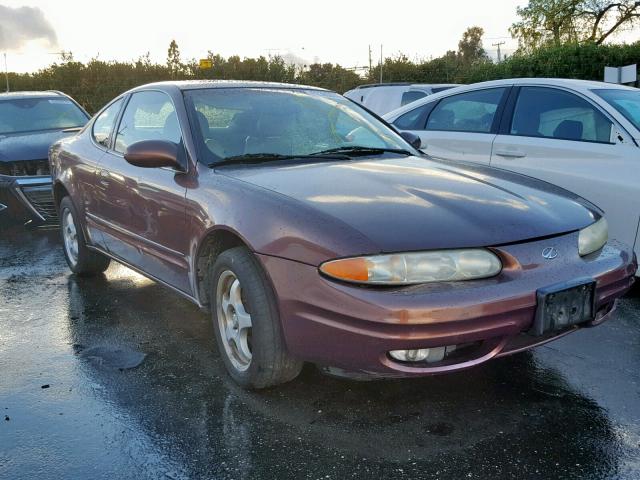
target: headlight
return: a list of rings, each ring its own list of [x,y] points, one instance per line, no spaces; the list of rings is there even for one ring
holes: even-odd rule
[[[608,239],[608,225],[605,218],[601,217],[598,221],[587,227],[579,231],[578,248],[579,246],[579,255],[583,256],[595,252],[604,246]]]
[[[467,280],[491,277],[496,275],[502,270],[502,264],[498,257],[490,251],[485,249],[459,249],[410,253],[381,255],[349,258],[330,261],[323,263],[320,267],[320,271],[333,278],[344,281],[356,283],[387,285],[405,285],[435,282]]]

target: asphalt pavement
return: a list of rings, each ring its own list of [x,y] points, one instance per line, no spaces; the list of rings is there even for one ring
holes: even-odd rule
[[[229,381],[215,347],[211,319],[196,307],[169,290],[115,263],[103,276],[91,279],[77,278],[67,270],[57,232],[0,227],[0,479],[348,479],[352,478],[433,479],[640,479],[640,295],[637,289],[621,301],[612,319],[599,327],[580,331],[534,351],[499,359],[460,373],[420,379],[359,382],[327,377],[310,364],[293,383],[258,393],[244,392]]]

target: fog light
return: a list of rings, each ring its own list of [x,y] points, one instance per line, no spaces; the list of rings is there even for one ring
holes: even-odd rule
[[[426,361],[429,363],[438,362],[443,360],[445,353],[445,347],[436,347],[434,348],[429,348],[405,350],[399,350],[389,351],[389,355],[394,359],[404,362],[421,362]]]

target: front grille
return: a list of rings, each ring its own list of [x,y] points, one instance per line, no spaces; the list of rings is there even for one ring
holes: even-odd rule
[[[4,162],[0,162],[0,174],[19,177],[24,176],[50,175],[49,163],[47,159],[40,159],[38,160]]]
[[[45,219],[46,223],[56,223],[58,219],[53,196],[52,190],[50,186],[39,186],[35,187],[22,187],[22,191],[27,199],[39,214]]]

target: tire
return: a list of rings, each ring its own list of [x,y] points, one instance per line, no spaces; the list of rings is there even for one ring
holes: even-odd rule
[[[229,374],[237,384],[246,389],[260,389],[284,383],[296,379],[304,363],[291,357],[286,350],[275,295],[267,278],[257,260],[249,250],[243,247],[235,247],[220,254],[211,268],[211,308],[218,349]]]
[[[62,199],[59,209],[61,233],[65,258],[69,267],[73,273],[82,276],[91,276],[99,274],[105,271],[108,267],[110,263],[110,259],[102,254],[91,250],[87,246],[83,230],[76,210],[70,198],[67,196]]]

